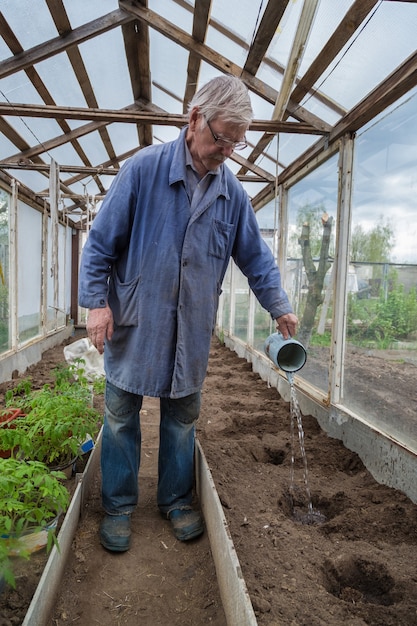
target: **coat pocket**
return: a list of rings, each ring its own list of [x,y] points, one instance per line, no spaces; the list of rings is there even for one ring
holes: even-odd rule
[[[140,276],[126,283],[122,283],[115,272],[110,280],[109,289],[109,294],[108,301],[113,314],[115,324],[119,326],[138,326],[138,320],[139,294]]]
[[[225,259],[227,252],[231,233],[234,225],[214,219],[212,225],[212,229],[210,234],[209,247],[209,254],[221,259]]]

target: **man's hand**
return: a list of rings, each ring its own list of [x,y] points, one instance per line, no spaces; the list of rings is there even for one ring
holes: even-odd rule
[[[100,354],[103,354],[104,350],[104,343],[105,339],[110,341],[112,337],[114,328],[113,321],[113,313],[108,305],[104,308],[90,309],[88,313],[87,324],[86,326],[89,338],[92,343],[97,349]]]
[[[295,335],[297,331],[298,319],[296,315],[292,313],[287,314],[283,315],[276,319],[276,327],[277,331],[281,333],[285,340]]]

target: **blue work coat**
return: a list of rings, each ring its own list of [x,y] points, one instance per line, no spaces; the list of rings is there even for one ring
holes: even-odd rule
[[[107,379],[116,386],[129,392],[147,396],[179,398],[199,391],[204,381],[222,282],[231,256],[246,276],[261,305],[275,318],[292,311],[286,294],[281,287],[280,274],[270,250],[261,237],[254,211],[245,190],[227,166],[223,164],[192,214],[186,188],[185,127],[176,141],[144,148],[125,163],[113,182],[94,221],[82,254],[79,282],[79,305],[89,309],[104,307],[108,301],[114,317],[114,332],[112,340],[105,343],[104,360]]]

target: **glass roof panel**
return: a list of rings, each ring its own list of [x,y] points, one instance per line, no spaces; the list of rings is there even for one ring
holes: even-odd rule
[[[11,55],[11,53],[9,48],[1,37],[0,38],[0,60],[3,60],[9,58]]]
[[[6,20],[16,36],[19,42],[24,49],[28,49],[58,36],[58,34],[45,0],[6,0],[2,0],[1,5],[1,10]],[[12,56],[9,50],[8,56]]]
[[[174,113],[182,115],[182,98],[175,94],[171,92],[169,93],[162,88],[159,83],[152,85],[152,102],[163,110],[170,113]]]
[[[182,30],[190,34],[192,30],[193,20],[192,5],[188,2],[191,10],[187,10],[185,3],[180,3],[175,0],[148,0],[148,8],[153,11],[163,16],[165,20],[167,20]]]
[[[283,164],[286,167],[292,163],[295,159],[317,141],[317,136],[313,135],[307,135],[284,133],[279,133],[279,162]]]
[[[265,183],[264,182],[260,183],[250,182],[242,182],[242,184],[245,190],[248,194],[251,199],[255,197],[259,192],[261,192],[265,185]]]
[[[109,189],[109,188],[115,177],[113,174],[113,176],[109,175],[100,175],[100,179],[105,189]],[[100,195],[101,192],[97,192],[96,196],[97,195]]]
[[[219,70],[211,65],[203,61],[200,66],[199,81],[199,87],[206,83],[213,78],[221,74]]]
[[[104,163],[109,160],[109,156],[99,135],[98,130],[94,132],[79,138],[78,140],[84,151],[87,157],[92,164],[99,164]]]
[[[209,27],[207,33],[206,41],[205,42],[207,46],[216,52],[234,63],[239,67],[243,67],[247,56],[247,51],[240,45],[224,34],[216,29]]]
[[[154,137],[158,142],[162,142],[171,141],[177,138],[179,134],[180,130],[179,128],[172,126],[168,126],[154,125],[153,128]]]
[[[43,156],[45,161],[48,161],[48,156],[53,158],[59,165],[75,165],[82,166],[83,162],[70,142],[68,142],[57,147],[53,149],[48,150],[48,154]]]
[[[339,108],[338,104],[335,104],[335,109],[331,108],[330,103],[329,105],[325,104],[312,94],[308,94],[298,106],[308,108],[308,111],[331,126],[337,123],[348,110]]]
[[[164,99],[168,95],[161,90],[153,92],[159,98],[155,103],[165,110],[174,113],[182,113],[182,102],[186,81],[186,72],[188,60],[188,53],[184,48],[167,39],[157,32],[150,30],[150,47],[151,53],[150,58],[151,76],[153,81],[164,88],[169,93],[171,93],[179,99],[168,98],[164,103]],[[167,108],[171,105],[173,109]]]
[[[100,36],[85,42],[78,47],[80,51],[93,88],[96,99],[100,108],[119,109],[133,103],[133,96],[130,78],[126,60],[126,56],[121,29],[113,29]],[[105,52],[111,50],[111,55]],[[99,56],[101,63],[97,62]]]
[[[313,23],[312,30],[306,44],[304,52],[300,64],[299,75],[303,75],[315,59],[319,54],[324,45],[332,35],[355,0],[337,0],[337,3],[332,0],[320,0],[317,9]]]
[[[411,54],[415,52],[417,25],[417,4],[413,3],[382,2],[377,4],[369,19],[364,22],[361,30],[356,33],[318,81],[315,87],[323,91],[346,108],[351,108],[361,100]],[[351,80],[345,79],[352,76]],[[401,11],[398,10],[401,3]]]
[[[227,3],[222,0],[213,0],[211,7],[211,21],[221,23],[229,30],[235,33],[249,45],[252,40],[265,8],[266,4],[261,1],[254,2],[253,0],[228,0]],[[222,52],[216,48],[217,51]]]
[[[101,16],[118,9],[118,4],[117,0],[68,0],[64,0],[65,8],[72,27],[73,29],[87,22],[95,20]]]
[[[11,177],[19,181],[33,191],[38,192],[48,188],[49,183],[47,178],[40,172],[27,169],[22,170],[20,169],[10,169],[6,170]]]
[[[15,130],[26,143],[31,147],[46,143],[51,137],[55,137],[63,133],[55,120],[46,118],[26,118],[5,116],[8,122],[13,126]],[[17,151],[16,146],[14,148],[14,155]],[[45,152],[46,148],[43,148],[41,153]]]
[[[16,147],[1,131],[0,136],[0,159],[5,159],[10,155],[14,154],[16,151]]]
[[[137,128],[135,124],[112,123],[106,127],[116,154],[117,155],[121,155],[137,147],[139,143]]]
[[[250,97],[254,114],[254,118],[264,120],[270,120],[272,116],[274,105],[270,102],[264,98],[262,98],[256,94],[250,92]],[[272,83],[266,83],[271,86],[276,87]]]
[[[66,106],[87,106],[79,84],[66,53],[62,53],[53,56],[37,64],[35,68],[40,76],[52,97],[57,105]],[[61,79],[65,76],[65,80]]]
[[[32,104],[44,104],[39,94],[28,78],[25,72],[21,71],[13,75],[4,77],[0,81],[0,101],[5,102]]]
[[[302,8],[303,3],[299,0],[294,0],[296,1],[289,2],[286,9],[277,32],[272,40],[267,52],[267,56],[274,60],[282,66],[285,67],[292,47]]]

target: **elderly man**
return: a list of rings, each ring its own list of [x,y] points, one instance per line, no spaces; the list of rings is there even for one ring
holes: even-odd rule
[[[204,381],[222,282],[231,256],[245,275],[258,300],[277,322],[284,337],[296,333],[297,319],[281,286],[280,274],[270,250],[261,237],[253,209],[243,187],[224,163],[231,153],[246,146],[245,134],[253,115],[248,91],[241,80],[232,76],[219,76],[201,88],[190,103],[188,124],[175,141],[142,149],[124,165],[114,181],[93,224],[83,252],[80,274],[79,304],[89,309],[87,328],[91,341],[104,356],[106,376],[105,412],[102,445],[102,500],[105,513],[100,529],[100,540],[105,549],[122,552],[130,548],[130,517],[138,501],[138,475],[141,447],[140,412],[143,396],[160,397],[160,438],[158,468],[157,504],[162,515],[171,522],[174,534],[181,541],[195,538],[204,531],[201,513],[193,508],[195,424],[199,414],[201,389]]]

